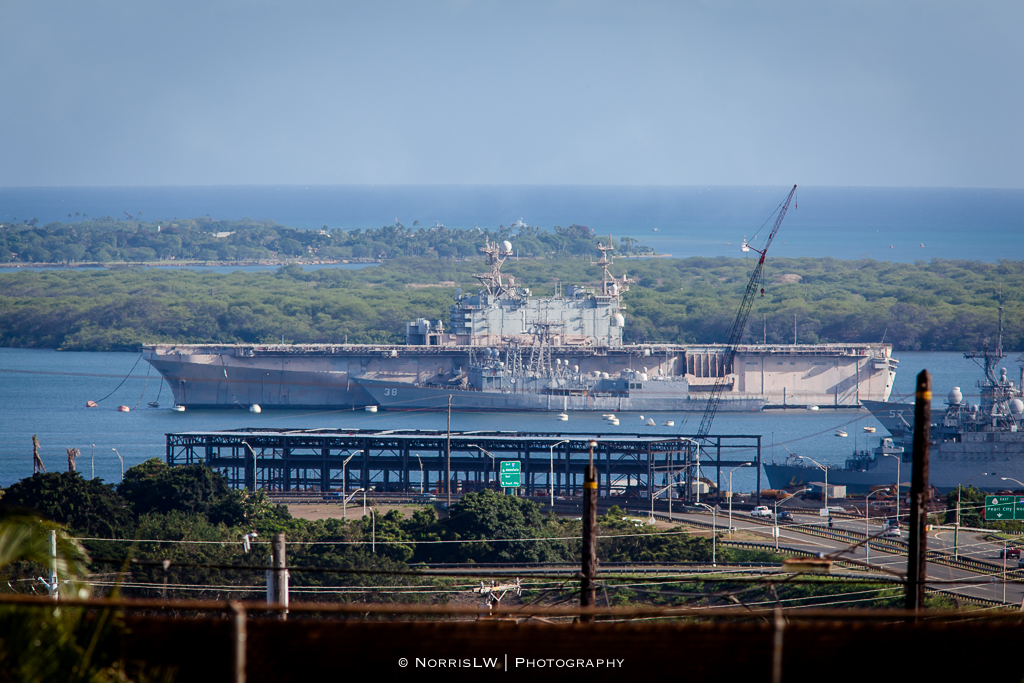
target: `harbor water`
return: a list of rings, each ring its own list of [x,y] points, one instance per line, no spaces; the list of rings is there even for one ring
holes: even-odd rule
[[[136,353],[73,353],[44,350],[0,348],[0,487],[32,474],[32,435],[39,438],[43,462],[49,471],[63,471],[67,465],[66,448],[80,448],[78,470],[88,477],[94,474],[108,482],[118,482],[121,474],[120,453],[126,469],[147,459],[164,458],[166,432],[226,430],[246,427],[283,428],[446,429],[446,414],[425,412],[265,410],[257,415],[242,409],[171,411],[171,393]],[[840,466],[854,450],[876,445],[885,432],[867,411],[845,410],[835,411],[823,406],[820,410],[772,410],[750,413],[718,413],[711,431],[715,435],[761,435],[763,461],[784,461],[788,450],[826,463]],[[621,413],[619,426],[611,426],[597,414],[569,412],[569,421],[559,421],[554,413],[519,413],[455,412],[452,416],[452,430],[508,430],[511,424],[523,431],[599,435],[606,434],[693,434],[700,424],[700,413]],[[976,400],[980,368],[957,353],[902,352],[893,354],[900,360],[892,401],[913,397],[915,376],[923,368],[932,372],[936,409],[942,409],[947,392],[958,385],[968,401]],[[757,483],[753,471],[740,469],[732,476],[735,491],[752,491]],[[1016,353],[1011,353],[1002,363],[1012,377],[1018,376]],[[98,400],[114,392],[96,408],[86,408],[86,400]],[[834,436],[837,428],[849,433],[847,439]],[[875,434],[864,433],[864,426],[879,427]],[[128,406],[132,412],[117,412],[118,405]],[[674,420],[674,427],[661,426],[664,420]],[[706,469],[704,475],[714,480],[714,470]],[[160,408],[146,407],[150,401],[158,401]],[[657,426],[645,426],[646,419],[653,418]]]

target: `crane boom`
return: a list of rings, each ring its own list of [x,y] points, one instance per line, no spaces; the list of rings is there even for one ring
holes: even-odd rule
[[[726,358],[721,376],[717,378],[713,386],[701,421],[696,440],[703,441],[709,432],[720,402],[729,372],[732,370],[737,348],[742,339],[749,313],[760,283],[766,254],[787,212],[789,205],[795,194],[797,188],[795,184],[782,206],[762,250],[750,247],[761,254],[751,276],[735,319],[730,329],[725,351]]]

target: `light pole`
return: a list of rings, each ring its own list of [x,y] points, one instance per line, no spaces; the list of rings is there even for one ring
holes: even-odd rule
[[[371,515],[372,533],[372,553],[375,553],[375,514],[373,509],[370,510]]]
[[[424,487],[425,483],[424,478],[424,471],[422,461],[419,455],[417,453],[415,457],[416,457],[418,461],[421,477],[421,495],[425,493]]]
[[[346,468],[348,463],[355,455],[363,452],[362,449],[352,452],[343,462],[343,476],[342,481],[343,489],[343,496],[347,491],[347,472]]]
[[[750,461],[737,466],[731,469],[728,474],[729,482],[729,532],[730,538],[733,530],[732,507],[733,492],[732,485],[732,475],[735,470],[752,464]]]
[[[901,483],[900,482],[900,465],[902,457],[902,454],[881,453],[883,456],[896,458],[897,462],[896,502],[896,515],[897,524],[898,526],[900,517],[899,513],[900,499],[901,495],[900,490]]]
[[[253,457],[253,485],[252,489],[254,495],[257,489],[257,457],[254,451],[251,446],[248,442],[244,441],[242,443],[248,448]]]
[[[986,476],[990,473],[982,472],[971,477],[964,482],[958,485],[957,490],[958,496],[957,500],[956,521],[954,532],[954,559],[958,559],[958,549],[959,531],[961,524],[960,520],[961,514],[961,496],[962,488],[976,477],[981,476]]]
[[[343,500],[343,519],[347,519],[347,503],[344,502],[344,498],[347,491],[347,472],[346,468],[348,463],[357,453],[361,453],[363,450],[358,450],[349,455],[343,462],[342,494]]]
[[[823,495],[824,507],[827,517],[828,515],[828,475],[827,468],[811,458],[797,455],[798,458],[810,461],[816,466],[824,472],[824,488]]]
[[[116,448],[111,448],[117,455],[119,459],[121,467],[121,480],[123,483],[124,469],[124,462],[122,457]]]
[[[1011,477],[1001,477],[1001,480],[1006,481],[1013,481],[1018,484],[1024,487],[1024,482],[1021,482],[1021,481]]]
[[[713,543],[713,549],[712,566],[717,567],[716,555],[717,533],[717,523],[716,525],[718,505],[713,507],[704,503],[696,502],[698,506],[703,507],[711,511],[713,515],[713,533],[712,537]]]
[[[865,497],[865,557],[866,555],[865,563],[869,565],[870,561],[869,557],[870,551],[870,539],[871,537],[869,529],[869,503],[868,499],[873,495],[886,490],[887,489],[877,489],[879,490],[869,492]]]
[[[492,453],[480,446],[475,444],[468,444],[469,447],[473,447],[477,448],[492,459],[492,469],[491,474],[493,474],[495,470],[495,457]],[[490,474],[487,483],[489,489],[490,479]]]
[[[347,521],[347,506],[353,497],[360,492],[364,492],[364,516],[365,514],[365,492],[363,488],[359,488],[352,492],[352,494],[346,497],[343,493],[342,499],[343,511],[343,519]]]
[[[553,509],[554,505],[554,499],[555,495],[554,490],[554,484],[553,453],[553,449],[559,445],[566,443],[569,443],[569,440],[563,440],[551,445],[549,449],[550,466],[549,477],[550,499],[550,504]]]
[[[774,504],[774,525],[775,549],[779,550],[779,540],[780,532],[778,524],[778,513],[777,509],[779,505],[793,499],[799,494],[811,490],[810,488],[805,488],[795,492],[785,499],[781,501],[777,499]]]

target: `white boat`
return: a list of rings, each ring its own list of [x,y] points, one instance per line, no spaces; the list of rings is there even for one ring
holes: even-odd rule
[[[569,417],[567,413],[562,412],[557,415],[557,419],[560,421],[568,421]]]
[[[848,437],[848,433],[840,429],[841,430],[836,430],[835,435],[837,437]]]
[[[863,426],[863,431],[869,433],[874,433],[876,432],[876,428],[872,426],[865,426],[864,428]]]

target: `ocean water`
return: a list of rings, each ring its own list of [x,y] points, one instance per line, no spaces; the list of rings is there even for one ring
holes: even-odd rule
[[[219,430],[247,427],[292,428],[339,427],[378,429],[407,428],[445,429],[446,414],[348,411],[263,411],[259,416],[240,409],[171,412],[171,393],[135,353],[71,353],[43,350],[0,348],[0,487],[32,474],[32,435],[38,436],[47,470],[66,470],[66,448],[78,447],[82,453],[77,468],[89,478],[94,473],[108,482],[120,481],[120,454],[127,468],[149,458],[165,458],[165,436],[168,432]],[[784,460],[789,450],[832,464],[840,465],[855,448],[875,447],[885,430],[869,436],[861,428],[878,424],[866,411],[773,411],[754,413],[718,413],[711,433],[762,435],[763,461]],[[692,434],[699,426],[701,414],[647,413],[660,425],[664,419],[676,420],[676,427],[645,427],[639,413],[621,413],[619,427],[608,426],[598,413],[571,413],[569,422],[558,422],[553,414],[457,412],[452,415],[452,430],[507,430],[510,424],[529,431],[589,433]],[[913,396],[916,373],[925,368],[932,372],[936,410],[952,386],[960,386],[968,400],[977,395],[976,384],[981,370],[957,353],[901,353],[894,398]],[[751,470],[736,470],[733,484],[737,491],[752,491],[757,483]],[[1019,376],[1014,355],[1003,361],[1013,379]],[[99,408],[87,409],[85,403],[113,393]],[[849,433],[848,439],[833,436],[840,427]],[[160,409],[147,409],[147,402],[159,399]],[[117,405],[129,405],[131,413],[116,412]],[[714,477],[713,470],[707,469],[704,476]]]
[[[209,216],[216,219],[266,218],[296,228],[370,229],[393,223],[432,225],[439,222],[453,228],[496,227],[519,220],[548,229],[556,225],[585,224],[601,234],[633,237],[661,253],[681,257],[739,256],[742,239],[767,236],[772,215],[788,194],[790,187],[417,186],[230,186],[216,187],[0,188],[0,219],[21,221],[35,217],[42,223],[68,219],[67,213],[83,212],[95,216],[141,212],[146,221]],[[771,251],[772,256],[859,259],[905,262],[938,258],[992,261],[1024,258],[1024,190],[933,188],[842,188],[801,186]]]

